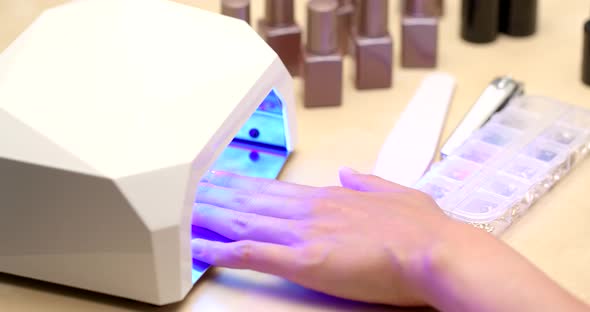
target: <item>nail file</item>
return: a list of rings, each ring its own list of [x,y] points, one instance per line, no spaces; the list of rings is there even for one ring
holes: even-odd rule
[[[433,73],[424,78],[416,92],[385,141],[378,155],[373,174],[387,180],[410,187],[421,178],[432,162],[436,153],[447,114],[454,92],[456,81],[451,75],[444,73]]]

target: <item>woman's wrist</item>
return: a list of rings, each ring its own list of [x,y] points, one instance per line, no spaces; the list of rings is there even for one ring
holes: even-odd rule
[[[499,242],[493,237],[479,229],[456,221],[451,221],[442,228],[437,248],[433,249],[430,264],[422,279],[426,298],[430,304],[440,310],[447,311],[467,311],[473,308],[471,305],[472,299],[468,297],[486,291],[489,286],[477,281],[481,279],[477,275],[490,273],[488,268],[483,267],[480,259],[488,257],[490,252],[496,249]]]
[[[462,268],[466,265],[473,266],[471,255],[465,253],[466,246],[463,245],[467,243],[465,237],[470,237],[471,241],[479,240],[475,237],[481,233],[475,233],[476,229],[468,225],[448,219],[442,222],[435,240],[419,262],[415,263],[412,271],[416,274],[415,279],[417,282],[420,295],[426,303],[440,310],[445,310],[450,309],[458,311],[464,296],[473,291],[457,287],[462,284],[463,276],[466,272]]]
[[[403,278],[405,288],[416,295],[416,302],[422,302],[442,310],[443,307],[449,307],[450,302],[461,302],[465,289],[457,289],[457,285],[460,285],[465,273],[461,268],[465,265],[473,266],[471,256],[465,253],[466,245],[465,237],[469,237],[473,241],[475,236],[481,234],[490,236],[486,233],[473,233],[477,231],[482,232],[471,226],[446,218],[441,218],[440,222],[436,222],[436,231],[432,233],[425,233],[424,237],[416,240],[415,252],[409,255],[404,262],[403,269],[404,274]]]
[[[526,311],[531,310],[540,311],[544,309],[550,310],[587,311],[585,305],[559,286],[531,263],[507,245],[492,235],[467,224],[451,221],[442,228],[439,240],[431,252],[418,279],[421,286],[421,295],[428,304],[442,311]]]

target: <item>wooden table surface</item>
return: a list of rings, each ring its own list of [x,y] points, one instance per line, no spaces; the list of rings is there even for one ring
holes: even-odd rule
[[[542,0],[540,4],[538,33],[532,37],[519,39],[501,36],[492,44],[476,45],[463,42],[459,36],[460,1],[446,1],[445,15],[440,25],[439,64],[437,70],[455,75],[458,84],[443,136],[444,141],[488,83],[496,76],[507,74],[525,83],[526,93],[547,96],[590,108],[590,88],[580,83],[582,24],[590,15],[590,6],[586,0]],[[345,63],[344,104],[338,108],[305,109],[301,103],[301,82],[296,78],[297,104],[300,144],[279,179],[313,185],[332,185],[338,183],[337,168],[346,165],[364,171],[370,171],[385,137],[412,96],[420,81],[430,70],[401,69],[399,65],[399,17],[397,1],[390,1],[390,27],[394,38],[395,52],[394,87],[387,90],[358,92],[353,85],[352,61],[348,58]],[[183,302],[162,307],[156,307],[132,301],[32,280],[0,274],[0,311],[275,311],[392,311],[389,307],[367,305],[328,297],[302,288],[272,276],[246,271],[215,269],[196,285]],[[539,202],[527,214],[501,237],[564,287],[590,304],[590,203],[585,196],[590,188],[590,160],[588,159]],[[34,19],[45,8],[66,2],[62,0],[0,0],[0,51],[9,45]],[[219,11],[219,0],[181,0],[181,2],[213,11]],[[252,0],[252,20],[256,21],[263,13],[263,0]],[[302,26],[305,22],[305,0],[297,0],[297,19]]]

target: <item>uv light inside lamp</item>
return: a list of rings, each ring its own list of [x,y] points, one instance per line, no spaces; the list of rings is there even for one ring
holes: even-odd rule
[[[291,77],[276,54],[245,22],[165,0],[79,0],[45,11],[0,57],[0,272],[33,278],[160,305],[182,300],[208,267],[204,263],[193,263],[190,245],[191,237],[211,234],[191,227],[191,215],[199,180],[211,169],[225,170],[245,175],[276,178],[293,149],[295,142],[294,97]]]

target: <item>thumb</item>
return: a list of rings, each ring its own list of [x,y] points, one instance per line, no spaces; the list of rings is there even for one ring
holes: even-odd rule
[[[340,180],[343,187],[354,190],[364,192],[403,192],[408,190],[407,187],[394,183],[373,175],[365,174],[360,173],[350,168],[344,167],[340,169],[339,174]]]

